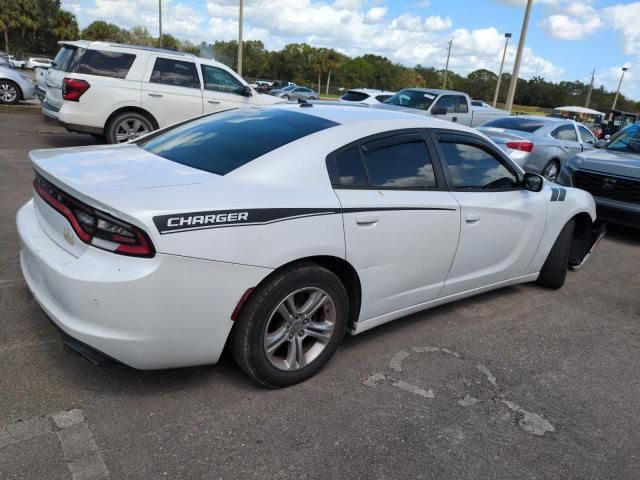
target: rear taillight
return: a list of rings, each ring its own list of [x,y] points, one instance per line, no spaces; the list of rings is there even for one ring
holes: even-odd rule
[[[39,175],[37,174],[33,184],[36,192],[46,203],[65,217],[78,237],[85,243],[101,249],[124,255],[143,257],[149,258],[155,256],[155,250],[147,234],[139,228],[115,218],[105,213],[95,209],[79,201],[56,188]]]
[[[63,79],[62,91],[63,99],[70,101],[79,101],[80,97],[90,88],[90,84],[87,81],[83,80],[68,78]]]
[[[534,143],[530,142],[514,141],[512,142],[508,142],[507,141],[506,146],[511,149],[527,152],[531,152],[532,151],[534,147]]]

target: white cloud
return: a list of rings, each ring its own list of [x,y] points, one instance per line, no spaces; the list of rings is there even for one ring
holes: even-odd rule
[[[436,16],[430,16],[425,20],[425,24],[428,30],[436,31],[443,30],[450,28],[454,24],[449,16],[443,18],[439,15]]]
[[[552,37],[564,40],[579,40],[590,36],[603,25],[599,17],[595,16],[585,18],[571,17],[567,15],[552,15],[540,23]]]
[[[381,21],[384,17],[388,11],[388,8],[383,6],[384,7],[374,7],[370,8],[366,14],[365,19],[367,23],[377,23]]]
[[[628,4],[621,4],[609,7],[603,9],[603,14],[606,20],[617,30],[622,34],[622,39],[624,47],[624,53],[631,55],[640,55],[640,1]]]

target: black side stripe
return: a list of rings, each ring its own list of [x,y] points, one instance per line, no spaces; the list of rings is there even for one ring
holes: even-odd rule
[[[456,211],[456,208],[416,207],[383,207],[379,208],[357,208],[335,209],[329,208],[325,209],[313,208],[287,208],[203,211],[180,213],[153,217],[153,221],[160,234],[166,234],[215,228],[261,225],[296,219],[336,214],[378,211],[414,211],[418,210],[435,211]]]
[[[566,189],[562,188],[552,188],[551,202],[558,201],[563,202],[561,201],[565,201],[566,195]]]
[[[558,199],[558,201],[564,201],[566,196],[566,189],[560,189],[560,195]]]
[[[559,189],[555,188],[552,188],[551,202],[557,201],[557,200],[559,196]]]

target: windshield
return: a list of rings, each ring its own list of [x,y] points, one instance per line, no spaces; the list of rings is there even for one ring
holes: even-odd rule
[[[640,124],[635,124],[625,129],[612,138],[606,148],[607,150],[640,154]]]
[[[399,91],[385,102],[384,103],[389,104],[424,110],[428,110],[432,103],[437,97],[437,95],[432,93],[416,90],[407,89]]]

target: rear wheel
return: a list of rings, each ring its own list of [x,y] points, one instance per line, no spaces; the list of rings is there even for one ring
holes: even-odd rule
[[[560,166],[558,160],[551,160],[545,167],[542,172],[543,176],[551,181],[555,182],[557,180],[560,170]]]
[[[274,388],[288,386],[305,380],[314,375],[334,354],[346,330],[348,310],[348,301],[345,289],[340,279],[328,270],[315,264],[306,262],[297,264],[276,274],[254,292],[243,308],[232,333],[231,348],[234,360],[249,376],[262,385]]]
[[[559,289],[564,285],[569,263],[569,259],[575,224],[573,219],[564,226],[552,248],[542,268],[537,281],[539,285],[554,289]]]
[[[0,104],[16,104],[20,99],[21,95],[19,87],[13,82],[9,80],[3,79],[0,82]]]
[[[149,118],[142,114],[137,112],[124,112],[115,116],[109,123],[106,129],[106,136],[108,143],[114,144],[127,142],[133,140],[154,130],[154,126]]]
[[[283,95],[283,96],[282,98],[286,100],[290,100],[290,97],[287,95]]]

